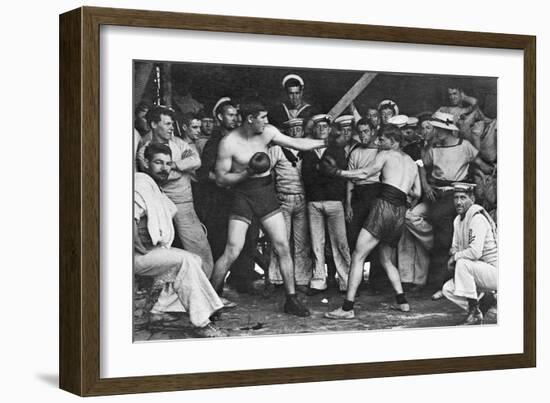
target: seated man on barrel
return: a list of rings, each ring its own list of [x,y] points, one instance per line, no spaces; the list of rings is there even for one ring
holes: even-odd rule
[[[164,144],[151,143],[144,150],[144,172],[135,173],[134,204],[134,274],[153,278],[158,282],[172,284],[175,292],[170,295],[171,301],[163,306],[170,306],[174,303],[189,313],[190,320],[198,337],[217,337],[227,335],[211,323],[210,317],[224,306],[222,301],[213,289],[201,267],[204,263],[199,256],[187,251],[172,247],[175,231],[172,220],[178,208],[158,187],[167,181],[173,164],[171,148]],[[162,316],[161,305],[158,300],[151,312],[151,321],[156,316]]]

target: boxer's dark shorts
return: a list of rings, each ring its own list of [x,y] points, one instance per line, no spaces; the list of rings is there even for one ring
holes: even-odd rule
[[[379,195],[375,201],[367,219],[363,225],[366,230],[379,240],[392,246],[396,246],[402,235],[405,223],[405,214],[407,210],[406,201],[406,194],[394,187],[383,183]]]
[[[281,211],[279,203],[277,199],[273,182],[271,175],[258,178],[250,178],[234,187],[233,190],[233,201],[230,213],[230,219],[243,221],[249,224],[252,222],[253,217],[257,217],[261,222]]]

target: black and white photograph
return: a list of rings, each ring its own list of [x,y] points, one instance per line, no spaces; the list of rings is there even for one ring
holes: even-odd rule
[[[266,336],[308,333],[353,332],[498,324],[497,137],[497,77],[424,74],[401,72],[343,70],[281,66],[255,66],[156,60],[133,60],[133,157],[134,171],[133,194],[133,342],[199,338]]]

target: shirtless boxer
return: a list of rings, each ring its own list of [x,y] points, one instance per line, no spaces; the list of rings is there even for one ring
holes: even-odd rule
[[[414,199],[419,199],[421,192],[420,182],[416,165],[408,155],[401,151],[402,134],[397,127],[390,125],[384,128],[379,138],[379,146],[380,150],[373,163],[366,168],[346,171],[333,170],[334,174],[349,179],[363,179],[371,176],[375,173],[381,172],[381,179],[380,192],[360,232],[352,258],[351,270],[349,276],[346,298],[341,308],[325,313],[325,317],[333,319],[353,319],[355,316],[353,308],[355,296],[362,279],[364,261],[375,246],[380,243],[380,256],[381,262],[396,293],[396,299],[400,310],[409,312],[410,308],[404,295],[398,270],[394,264],[395,254],[395,248],[401,236],[405,221],[405,213],[407,209],[407,195]]]
[[[270,143],[303,151],[307,151],[327,146],[327,141],[307,138],[294,138],[286,136],[273,126],[269,125],[266,108],[255,99],[241,103],[240,108],[243,120],[243,124],[226,135],[220,142],[215,172],[218,185],[233,188],[234,198],[230,213],[228,229],[228,238],[224,254],[216,261],[211,280],[213,287],[220,295],[223,290],[224,278],[229,268],[239,254],[243,246],[247,230],[253,217],[257,217],[270,238],[273,249],[278,256],[287,297],[284,306],[284,312],[300,316],[308,316],[311,312],[295,297],[294,268],[290,252],[285,221],[277,200],[270,170],[270,162],[267,153],[267,148]]]

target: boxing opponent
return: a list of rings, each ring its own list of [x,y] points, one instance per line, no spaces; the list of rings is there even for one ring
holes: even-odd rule
[[[300,316],[308,316],[311,312],[295,297],[294,268],[291,256],[284,217],[278,203],[270,170],[270,160],[266,152],[270,143],[303,151],[326,147],[328,141],[305,138],[294,138],[286,136],[273,126],[269,125],[266,108],[258,101],[251,99],[241,103],[240,110],[243,121],[242,125],[229,133],[220,142],[215,170],[216,182],[221,186],[234,188],[234,199],[230,212],[228,230],[228,239],[223,255],[216,261],[211,280],[214,289],[221,295],[227,271],[239,254],[243,246],[247,230],[254,215],[258,218],[271,241],[274,252],[278,257],[286,293],[284,312]]]
[[[405,312],[411,310],[404,295],[398,270],[394,264],[395,256],[395,248],[402,234],[407,206],[407,195],[414,199],[419,199],[421,192],[420,181],[417,168],[414,161],[401,150],[402,133],[395,125],[386,125],[379,137],[379,152],[373,162],[368,167],[356,170],[342,171],[334,167],[330,161],[324,161],[325,169],[331,170],[333,174],[350,179],[364,179],[380,171],[381,183],[379,193],[359,234],[352,257],[352,262],[345,299],[342,307],[330,312],[325,313],[325,317],[333,319],[353,319],[355,315],[353,309],[355,296],[362,279],[364,261],[375,246],[380,242],[380,260],[396,293],[396,298],[399,309]]]

